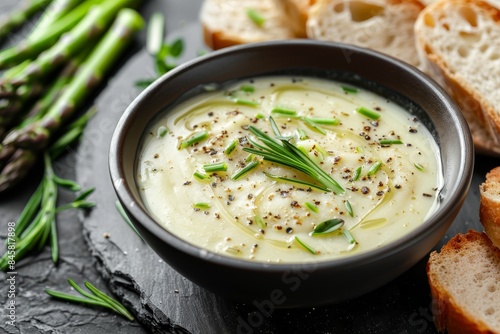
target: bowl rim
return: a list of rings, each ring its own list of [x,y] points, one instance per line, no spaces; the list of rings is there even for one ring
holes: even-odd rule
[[[109,170],[112,183],[119,200],[125,208],[135,219],[137,223],[162,241],[182,252],[217,265],[247,270],[262,270],[279,273],[299,267],[304,270],[315,270],[321,268],[342,268],[357,267],[363,264],[381,260],[406,248],[406,244],[425,237],[441,227],[440,221],[444,221],[464,200],[471,183],[474,164],[474,147],[468,125],[457,104],[445,91],[441,86],[425,73],[414,67],[388,55],[369,49],[343,43],[296,39],[290,40],[271,41],[231,46],[188,61],[176,67],[162,76],[140,93],[126,109],[115,128],[110,145],[109,156]],[[452,193],[425,222],[408,233],[383,246],[360,253],[338,258],[305,262],[286,262],[282,263],[254,261],[227,256],[199,247],[177,236],[161,226],[144,210],[136,203],[130,187],[136,184],[130,185],[124,182],[125,178],[124,168],[122,162],[123,141],[128,127],[134,115],[138,113],[141,105],[147,103],[148,98],[156,94],[158,89],[168,81],[200,63],[213,59],[222,58],[229,54],[242,53],[264,48],[277,47],[281,45],[304,47],[316,45],[346,50],[350,52],[363,53],[371,58],[378,58],[388,63],[393,67],[406,71],[427,87],[428,91],[436,95],[446,109],[451,110],[450,115],[454,124],[463,131],[458,141],[462,158],[473,157],[469,159],[463,159],[456,182],[449,186],[448,192]]]

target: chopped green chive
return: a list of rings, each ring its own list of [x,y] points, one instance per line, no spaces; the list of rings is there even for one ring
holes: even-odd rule
[[[325,125],[336,125],[340,124],[340,121],[338,119],[332,118],[324,118],[308,117],[304,117],[304,119],[308,119],[307,120],[316,124]]]
[[[194,178],[198,180],[199,181],[205,181],[210,179],[210,176],[206,174],[200,173],[199,171],[195,171],[193,174]]]
[[[160,126],[157,130],[157,138],[161,138],[165,136],[168,132],[168,128],[164,126]]]
[[[249,106],[253,107],[257,107],[259,104],[260,103],[249,100],[237,98],[233,98],[232,100],[237,104]]]
[[[276,181],[281,181],[289,183],[294,183],[317,189],[323,191],[327,192],[331,191],[328,188],[318,185],[304,181],[303,181],[296,179],[289,178],[282,176],[273,175],[266,172],[264,172],[265,175],[271,179],[275,180]]]
[[[255,116],[255,118],[260,119],[264,119],[265,117],[263,114],[259,113]]]
[[[378,113],[365,107],[360,107],[356,109],[356,112],[367,117],[375,120],[379,119],[381,115]]]
[[[298,136],[300,140],[304,140],[308,139],[307,133],[303,130],[299,128],[297,130]]]
[[[310,234],[311,236],[320,235],[331,233],[341,228],[344,224],[344,220],[336,218],[332,219],[331,219],[324,221],[317,225],[314,229]]]
[[[286,108],[280,107],[274,107],[271,111],[272,114],[286,116],[292,117],[297,116],[297,112],[294,110]]]
[[[226,163],[227,162],[218,162],[220,163],[215,163],[207,164],[203,165],[203,170],[204,168],[205,172],[211,172],[226,171],[228,167]]]
[[[356,152],[359,153],[363,153],[363,148],[358,146],[358,147],[355,148]]]
[[[179,149],[183,149],[201,141],[207,138],[208,136],[208,132],[206,131],[202,131],[193,134],[189,137],[182,141],[179,147]]]
[[[374,175],[378,172],[382,165],[383,164],[379,161],[375,162],[370,168],[367,173],[369,175]]]
[[[315,250],[301,240],[296,236],[295,235],[294,239],[298,244],[308,251],[314,255],[318,254],[317,253]]]
[[[224,152],[226,155],[230,155],[234,150],[236,147],[238,143],[238,141],[239,140],[235,139],[225,148]]]
[[[417,163],[413,163],[414,166],[420,171],[424,171],[424,168],[421,164]]]
[[[207,209],[211,207],[212,206],[208,203],[204,202],[198,202],[200,203],[196,203],[192,205],[194,207],[192,208],[199,209]]]
[[[247,15],[253,23],[260,27],[261,27],[264,25],[265,21],[265,19],[257,10],[250,8],[251,9],[247,9],[246,13]]]
[[[314,204],[309,202],[306,202],[304,203],[307,208],[311,211],[316,213],[320,212],[319,211],[318,207]]]
[[[353,177],[352,180],[355,181],[359,180],[360,176],[361,176],[362,168],[361,166],[356,169]]]
[[[400,140],[393,140],[387,139],[383,139],[378,142],[382,145],[384,145],[401,144],[402,144],[404,143]]]
[[[343,234],[346,238],[349,244],[355,244],[356,242],[356,241],[353,236],[350,232],[349,230],[345,229],[344,231],[343,229]]]
[[[245,160],[246,163],[248,163],[254,159],[255,157],[255,155],[253,154],[249,154]]]
[[[251,85],[242,85],[240,88],[240,90],[248,93],[253,93],[255,91],[255,87]]]
[[[345,203],[345,204],[347,211],[352,218],[354,215],[353,210],[351,204],[347,199]]]
[[[264,229],[266,228],[266,224],[265,223],[261,218],[259,215],[255,215],[254,218],[254,220],[259,227],[259,228]]]
[[[357,93],[358,91],[359,90],[353,87],[345,86],[344,85],[340,87],[342,88],[344,92],[349,93]]]
[[[236,180],[248,172],[252,169],[256,167],[260,163],[257,161],[253,161],[249,163],[249,164],[242,168],[234,174],[231,178],[231,179]]]
[[[311,121],[307,118],[302,118],[302,119],[306,125],[313,129],[315,131],[320,133],[324,135],[326,135],[326,131],[320,127],[315,124],[315,123]]]

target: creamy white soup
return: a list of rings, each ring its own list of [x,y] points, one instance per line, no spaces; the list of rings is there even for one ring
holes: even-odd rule
[[[415,229],[437,208],[442,181],[442,173],[437,144],[425,126],[414,116],[397,104],[366,90],[337,82],[315,78],[266,77],[238,82],[218,91],[207,85],[207,92],[179,104],[151,124],[140,152],[137,175],[140,191],[149,211],[161,226],[184,240],[210,251],[247,260],[266,262],[297,262],[318,261],[353,255],[386,245]]]

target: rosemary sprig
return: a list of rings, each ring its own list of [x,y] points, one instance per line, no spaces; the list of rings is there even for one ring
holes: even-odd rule
[[[249,129],[263,145],[257,143],[250,139],[250,143],[257,148],[243,148],[244,151],[261,156],[266,160],[295,169],[309,176],[322,185],[329,191],[339,194],[345,193],[343,187],[338,183],[328,174],[324,171],[310,158],[287,140],[281,137],[279,133],[275,135],[280,139],[277,141],[253,126],[250,126]],[[273,130],[277,128],[276,124],[271,116],[270,120]]]
[[[117,210],[127,224],[136,234],[139,238],[144,241],[144,240],[138,231],[135,227],[125,211],[120,201],[116,200],[115,202],[115,206]]]
[[[52,144],[48,151],[43,154],[44,174],[39,185],[25,206],[16,223],[16,239],[14,260],[18,261],[31,252],[41,250],[48,242],[51,247],[51,256],[54,263],[58,263],[59,253],[56,218],[59,212],[69,209],[87,209],[92,207],[96,204],[85,200],[95,189],[85,190],[71,202],[61,206],[57,207],[58,187],[64,187],[73,192],[80,191],[81,186],[72,180],[64,179],[56,175],[53,168],[53,160],[63,153],[69,145],[79,140],[86,124],[95,111],[92,109],[67,126],[63,136]],[[12,257],[7,250],[0,259],[0,270],[5,270],[9,268],[9,261]]]
[[[327,192],[331,191],[328,188],[317,185],[309,182],[303,181],[296,179],[290,178],[283,176],[274,175],[266,172],[263,173],[267,176],[267,177],[276,181],[281,181],[287,183],[294,183],[317,189],[323,191]]]
[[[84,282],[85,287],[91,292],[85,291],[75,283],[72,279],[68,279],[69,284],[79,293],[83,296],[83,297],[47,289],[44,291],[49,295],[56,298],[70,302],[82,303],[84,304],[101,306],[112,310],[125,317],[130,321],[134,321],[134,318],[130,312],[121,304],[117,301],[113,299],[97,288],[89,282]]]
[[[244,167],[237,171],[231,178],[232,180],[236,180],[254,168],[258,166],[259,162],[257,161],[252,161]]]
[[[321,235],[331,233],[340,229],[344,224],[344,220],[336,218],[332,219],[330,219],[322,222],[316,226],[312,232],[309,234],[312,236]]]
[[[310,246],[304,242],[300,239],[298,238],[300,237],[295,236],[294,239],[297,243],[312,254],[314,255],[318,254],[316,250],[315,250]]]

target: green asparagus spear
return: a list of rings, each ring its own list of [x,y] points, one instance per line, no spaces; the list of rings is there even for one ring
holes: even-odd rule
[[[24,40],[12,47],[0,51],[0,68],[15,65],[20,63],[27,59],[32,59],[57,42],[61,35],[68,31],[72,28],[88,13],[89,9],[97,3],[104,0],[87,0],[82,3],[64,16],[45,30],[43,35],[36,39],[32,40],[28,39]],[[112,4],[117,0],[108,0],[105,4]],[[134,4],[135,0],[129,0],[130,3]]]
[[[82,65],[63,93],[42,119],[28,124],[24,127],[13,131],[4,139],[3,144],[0,148],[0,168],[3,155],[8,155],[13,147],[26,149],[34,156],[32,152],[46,148],[54,132],[60,128],[63,123],[67,121],[88,95],[103,79],[106,73],[110,70],[117,59],[124,51],[136,32],[144,26],[144,19],[133,9],[122,9],[112,26]],[[11,158],[0,174],[0,192],[8,189],[18,182],[21,178],[11,177],[7,178],[3,176],[5,168],[13,163]],[[16,176],[12,171],[10,175]],[[25,176],[19,173],[20,177]],[[13,169],[14,165],[8,171]]]
[[[31,40],[35,40],[45,34],[48,29],[50,29],[50,26],[56,22],[73,9],[82,2],[79,0],[56,0],[49,4],[38,22],[28,37]]]
[[[111,23],[119,10],[127,6],[131,0],[115,0],[109,1],[91,8],[88,14],[71,30],[62,36],[60,40],[50,48],[42,53],[39,57],[29,64],[27,68],[19,73],[10,80],[10,84],[16,86],[27,83],[45,76],[49,74],[56,69],[58,65],[64,63],[72,56],[78,53],[86,43],[93,43],[93,41],[98,39]]]
[[[24,23],[32,16],[38,12],[44,9],[52,0],[30,0],[32,1],[26,2],[24,6],[14,11],[3,16],[0,20],[0,40],[4,38],[13,31],[19,27]]]

